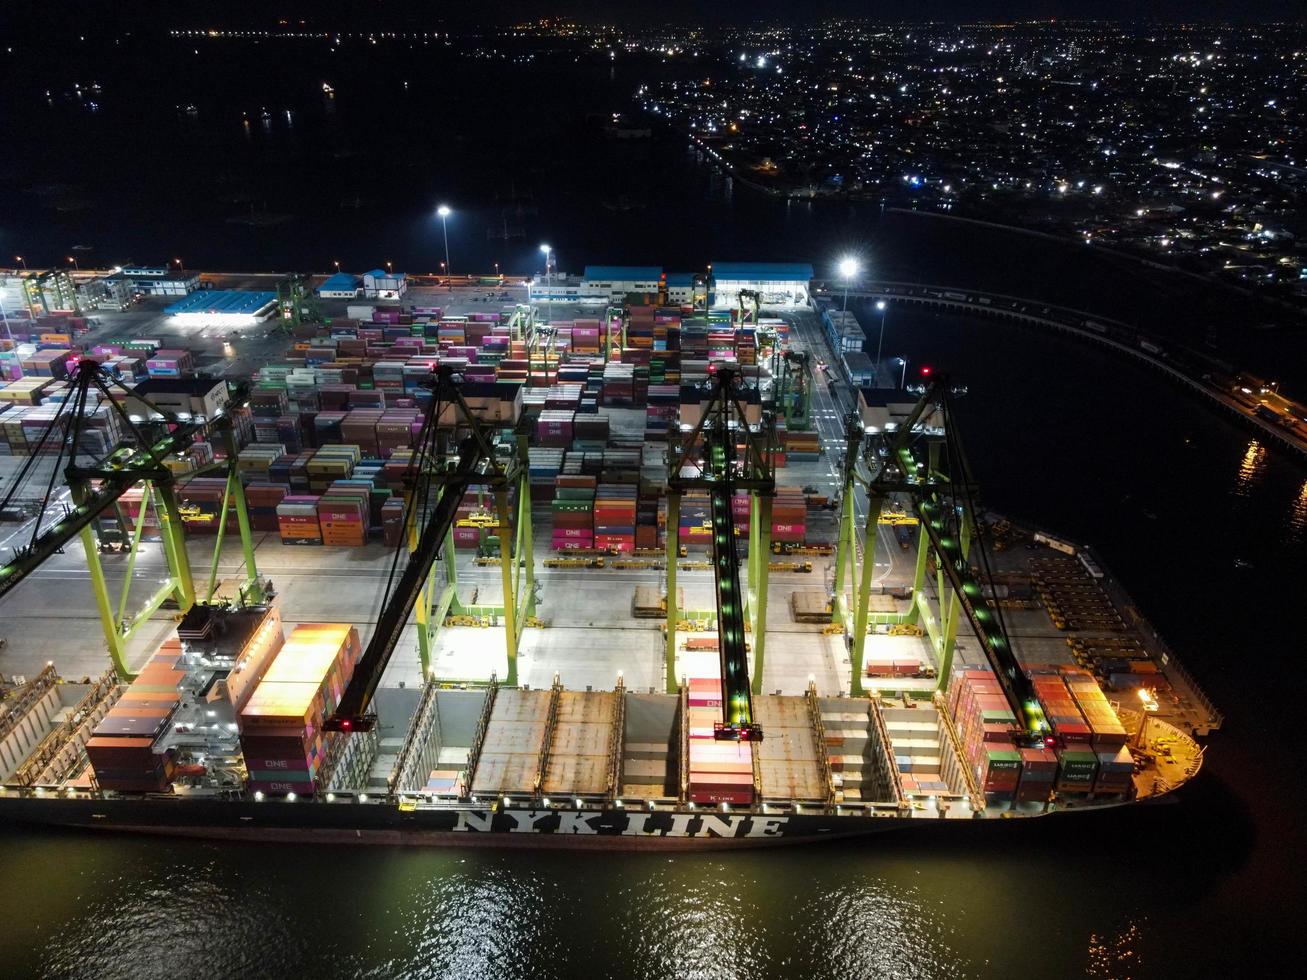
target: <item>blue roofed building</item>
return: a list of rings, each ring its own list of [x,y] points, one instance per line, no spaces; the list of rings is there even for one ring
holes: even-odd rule
[[[714,287],[710,301],[714,307],[738,307],[740,290],[759,292],[765,305],[806,305],[809,299],[810,283],[814,274],[813,266],[806,263],[770,263],[724,262],[711,265]]]
[[[693,304],[694,296],[694,274],[687,272],[668,272],[665,277],[669,304],[685,306]]]
[[[202,290],[190,294],[185,298],[166,307],[164,312],[187,323],[199,325],[239,325],[257,323],[276,314],[278,303],[277,293],[270,291],[226,290]]]
[[[359,297],[362,287],[360,277],[347,273],[338,273],[324,280],[317,288],[316,292],[319,297],[325,299],[351,299]]]

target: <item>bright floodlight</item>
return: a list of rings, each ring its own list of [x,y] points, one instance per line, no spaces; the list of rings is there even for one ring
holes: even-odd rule
[[[541,252],[547,255],[551,252],[551,247],[547,244],[543,244],[539,247]]]
[[[886,309],[886,305],[885,301],[881,300],[876,302],[875,307],[878,311],[883,311]]]
[[[451,213],[451,209],[447,206],[442,204],[438,207],[437,212],[438,215],[443,218],[447,217]]]
[[[839,264],[839,272],[843,278],[850,279],[857,275],[858,269],[858,263],[856,259],[850,257],[841,260]]]

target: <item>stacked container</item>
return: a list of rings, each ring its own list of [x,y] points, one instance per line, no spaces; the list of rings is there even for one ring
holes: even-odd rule
[[[595,547],[594,532],[594,507],[597,480],[593,476],[577,475],[559,475],[555,481],[555,496],[551,506],[552,522],[552,547],[556,550],[583,548],[587,549]]]
[[[605,483],[598,485],[594,510],[594,545],[598,548],[613,549],[620,552],[631,552],[635,546],[635,532],[638,490],[635,485]]]
[[[369,521],[369,497],[366,490],[342,482],[332,484],[317,501],[317,511],[323,545],[330,546],[360,547],[366,543]]]
[[[754,794],[752,744],[748,742],[716,741],[713,726],[722,719],[722,696],[717,646],[705,637],[695,650],[687,649],[682,658],[685,671],[688,701],[686,743],[689,779],[688,795],[691,802],[706,804],[727,803],[745,805],[753,804]]]
[[[772,541],[802,544],[806,538],[806,499],[800,487],[778,486],[773,499],[772,508]]]
[[[165,792],[170,785],[175,771],[174,761],[169,753],[156,751],[155,744],[167,731],[171,719],[180,703],[179,686],[187,672],[176,666],[181,655],[180,642],[174,639],[163,645],[96,727],[85,748],[100,789],[124,792]]]
[[[283,544],[317,546],[323,543],[317,508],[318,497],[309,495],[286,495],[276,507],[279,533]]]
[[[949,708],[962,741],[964,754],[988,805],[999,806],[1016,800],[1022,773],[1022,757],[1011,737],[1017,723],[998,680],[987,670],[965,670],[955,677],[949,693]]]
[[[294,629],[240,712],[241,743],[249,779],[248,790],[276,794],[294,793],[307,796],[320,790],[321,766],[329,746],[322,725],[339,702],[362,650],[355,627],[337,624],[302,624]]]

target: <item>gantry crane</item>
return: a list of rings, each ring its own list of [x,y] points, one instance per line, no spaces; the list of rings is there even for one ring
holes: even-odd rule
[[[919,520],[920,532],[910,611],[893,617],[903,622],[921,620],[939,659],[939,690],[948,686],[961,614],[967,617],[1016,717],[1033,743],[1046,737],[1049,729],[1031,685],[1014,656],[1001,608],[988,602],[982,582],[993,580],[988,555],[975,527],[975,490],[952,413],[948,379],[939,377],[930,384],[907,417],[889,432],[866,433],[857,414],[846,419],[845,485],[832,607],[834,620],[848,629],[853,693],[861,694],[861,670],[867,630],[869,597],[881,511],[894,494],[906,496]],[[868,504],[860,563],[854,560],[855,521],[854,496],[858,485],[865,487]],[[934,556],[939,622],[932,611],[924,588],[928,558]],[[843,589],[847,570],[851,572],[856,605],[850,618]],[[972,568],[970,557],[973,543],[979,556],[979,570]],[[929,429],[922,423],[928,418],[935,421]],[[924,445],[925,460],[917,459]]]
[[[529,516],[529,492],[516,438],[502,454],[490,433],[481,425],[460,392],[461,379],[448,365],[440,366],[432,383],[432,397],[425,411],[422,442],[411,457],[405,477],[407,539],[395,551],[375,629],[326,728],[337,731],[365,731],[375,727],[376,717],[369,711],[374,694],[411,614],[417,609],[424,677],[430,669],[424,641],[433,602],[438,558],[443,547],[452,560],[452,531],[460,502],[471,484],[488,484],[494,496],[500,520],[501,566],[504,589],[503,613],[509,660],[508,685],[516,685],[516,651],[525,617],[519,617],[523,579],[532,598],[525,602],[528,612],[534,596]],[[515,484],[518,489],[518,522],[511,521],[508,496]],[[400,558],[407,552],[407,559],[400,573]],[[455,582],[448,579],[446,596]]]
[[[255,563],[248,515],[237,469],[237,453],[230,412],[243,405],[248,395],[245,387],[230,388],[227,406],[212,417],[182,419],[162,410],[106,372],[92,358],[79,361],[70,390],[0,502],[0,513],[9,513],[19,491],[32,480],[41,462],[50,463],[29,542],[17,548],[0,570],[1,598],[80,534],[109,654],[120,677],[130,678],[125,646],[132,635],[169,598],[185,613],[196,601],[177,493],[181,480],[225,466],[228,478],[206,599],[212,599],[228,509],[234,504],[242,541],[247,578],[243,593],[250,602],[262,601],[262,586]],[[139,483],[146,488],[132,534],[122,594],[116,606],[111,600],[93,525],[97,518]],[[169,576],[141,608],[129,614],[127,606],[136,558],[149,506],[156,510]],[[83,436],[88,416],[101,400],[117,415],[130,438],[102,458],[84,462]],[[217,436],[225,444],[227,460],[178,477],[168,467],[165,460],[184,452],[196,439]],[[50,525],[42,520],[53,506],[60,475],[71,492],[72,504]],[[125,410],[120,395],[144,406],[149,417],[139,424]]]
[[[712,390],[698,423],[669,446],[667,648],[668,688],[675,690],[674,662],[677,619],[676,578],[680,494],[687,489],[707,488],[710,499],[712,546],[722,692],[723,720],[714,728],[717,739],[760,740],[763,734],[753,718],[752,693],[760,693],[765,649],[768,558],[770,551],[771,504],[775,486],[772,451],[775,447],[774,427],[768,417],[752,424],[738,393],[739,375],[734,369],[719,366],[715,373]],[[737,489],[748,490],[751,502],[749,573],[751,604],[741,588],[732,502]],[[754,671],[751,683],[744,623],[750,604],[753,612]],[[740,443],[745,448],[741,458],[736,449]]]

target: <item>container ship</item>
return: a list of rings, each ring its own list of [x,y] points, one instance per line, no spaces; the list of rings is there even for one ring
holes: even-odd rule
[[[122,384],[123,353],[85,351],[66,374],[64,395],[41,420],[68,448],[93,443],[108,455],[67,466],[74,504],[2,571],[3,595],[80,534],[95,583],[108,525],[117,523],[131,559],[155,536],[172,574],[148,608],[176,602],[176,629],[134,674],[126,670],[122,629],[104,614],[117,667],[99,677],[61,678],[55,666],[6,683],[0,706],[0,818],[10,824],[260,841],[650,849],[750,847],[854,837],[900,828],[1077,815],[1162,800],[1200,772],[1203,752],[1195,739],[1220,725],[1219,714],[1137,614],[1088,551],[985,513],[975,499],[955,433],[949,381],[935,377],[915,391],[862,389],[849,411],[812,412],[812,398],[829,396],[811,368],[821,332],[729,316],[702,324],[631,304],[601,322],[537,328],[530,311],[507,329],[428,311],[426,324],[385,311],[377,329],[357,328],[359,353],[388,330],[434,343],[397,345],[411,360],[376,360],[372,388],[311,384],[298,389],[318,437],[292,454],[285,445],[311,428],[288,407],[295,371],[263,374],[255,388]],[[278,532],[282,548],[370,549],[387,574],[375,625],[305,621],[276,602],[255,564],[254,531]],[[585,603],[612,637],[610,684],[519,683],[517,653],[526,629],[550,629],[545,613]],[[441,627],[471,631],[476,647],[507,647],[507,678],[441,678],[430,648]],[[847,663],[836,691],[810,677],[765,693],[760,680],[767,648]],[[622,647],[658,619],[662,683],[627,687]],[[222,536],[230,524],[244,545],[244,581],[226,598],[216,584]],[[218,535],[207,591],[184,563],[186,533]],[[790,593],[791,626],[779,631],[767,612],[771,576],[820,581]],[[499,604],[478,603],[456,577],[462,563],[503,577]],[[416,622],[418,680],[394,680],[386,668]],[[824,460],[839,477],[829,498],[795,483]],[[548,509],[550,558],[536,558],[531,514]],[[877,555],[905,568],[898,585],[874,580]],[[607,430],[627,413],[644,437],[620,443]],[[296,325],[343,348],[344,326]],[[712,598],[711,608],[687,609],[685,584]],[[184,414],[163,400],[179,395],[207,400]],[[120,408],[125,402],[150,419],[147,435]],[[661,347],[663,385],[648,380]],[[833,542],[808,530],[832,524]]]

